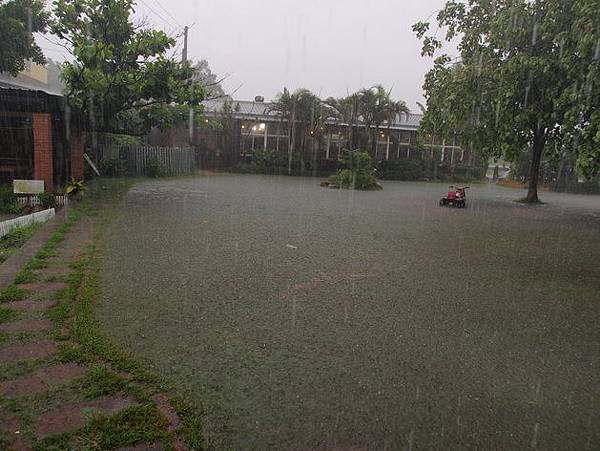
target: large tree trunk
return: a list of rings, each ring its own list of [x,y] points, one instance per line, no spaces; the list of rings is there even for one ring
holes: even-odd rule
[[[546,139],[545,130],[542,128],[535,133],[534,138],[532,152],[532,161],[529,169],[528,182],[528,192],[525,201],[528,203],[536,203],[539,201],[538,196],[538,183],[540,166]]]

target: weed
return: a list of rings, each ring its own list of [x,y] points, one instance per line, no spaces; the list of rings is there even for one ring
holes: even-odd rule
[[[4,308],[0,308],[0,323],[2,323],[10,321],[16,318],[19,315],[13,310]]]
[[[4,302],[15,301],[19,301],[24,300],[27,296],[28,292],[25,290],[20,288],[13,284],[8,287],[0,292],[0,303]]]

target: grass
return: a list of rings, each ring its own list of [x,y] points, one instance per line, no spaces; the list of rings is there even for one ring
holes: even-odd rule
[[[28,293],[27,291],[20,288],[13,284],[8,287],[0,292],[0,303],[14,301],[20,301],[25,299]]]
[[[14,320],[18,315],[14,310],[3,308],[0,307],[0,323],[2,323]]]
[[[0,264],[7,260],[14,252],[25,244],[41,226],[39,222],[28,226],[13,229],[11,232],[0,239]]]
[[[81,381],[81,389],[87,399],[124,392],[140,401],[142,405],[131,408],[115,417],[94,419],[87,427],[75,434],[69,434],[41,442],[38,449],[61,449],[62,444],[70,443],[83,449],[103,449],[130,444],[139,441],[151,442],[158,439],[163,440],[168,450],[171,445],[171,436],[163,430],[163,419],[150,402],[150,394],[170,391],[171,385],[138,362],[130,353],[114,345],[101,331],[94,315],[94,307],[101,293],[99,262],[100,254],[97,243],[93,243],[78,263],[72,264],[72,271],[68,278],[68,287],[58,298],[59,304],[48,314],[55,325],[55,337],[65,341],[60,347],[58,357],[59,361],[96,362],[101,361],[120,371],[129,373],[134,377],[130,381],[101,365],[95,365]],[[25,270],[31,270],[42,266],[49,256],[55,255],[56,247],[63,241],[67,230],[82,216],[97,218],[100,229],[110,221],[110,205],[132,185],[133,181],[121,180],[116,183],[108,183],[108,189],[100,190],[82,202],[44,246]],[[184,427],[182,433],[190,449],[204,449],[199,414],[181,398],[176,403]],[[68,344],[67,340],[78,344]]]

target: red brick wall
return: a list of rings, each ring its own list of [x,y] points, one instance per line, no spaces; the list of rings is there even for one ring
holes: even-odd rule
[[[84,145],[84,138],[82,134],[78,134],[76,135],[72,135],[70,141],[70,152],[71,172],[70,176],[78,180],[82,180],[84,175],[84,165],[83,161]]]
[[[37,180],[44,180],[45,184],[45,191],[53,191],[53,157],[52,134],[52,118],[50,114],[46,113],[33,113],[33,120],[34,156],[34,178]]]

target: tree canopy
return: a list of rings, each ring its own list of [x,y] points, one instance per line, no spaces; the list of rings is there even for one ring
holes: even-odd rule
[[[75,59],[63,64],[63,76],[70,105],[86,114],[96,130],[111,131],[121,129],[127,120],[156,123],[168,126],[186,116],[189,108],[198,106],[204,97],[204,91],[199,83],[192,80],[195,71],[188,63],[178,61],[173,57],[169,57],[168,52],[174,48],[176,41],[161,31],[152,29],[142,24],[134,24],[132,17],[134,0],[54,0],[52,32],[69,46]]]
[[[423,130],[441,136],[456,134],[462,144],[488,157],[515,159],[524,148],[531,150],[528,202],[537,202],[537,186],[540,162],[544,151],[550,159],[566,149],[575,156],[579,170],[588,177],[600,172],[600,8],[597,0],[473,0],[465,1],[449,0],[437,16],[438,26],[444,29],[446,41],[458,40],[459,57],[454,59],[442,52],[442,41],[430,33],[430,23],[419,22],[412,27],[423,43],[422,55],[435,58],[433,68],[426,76],[424,85],[427,109],[422,125]]]
[[[44,10],[44,2],[40,0],[10,0],[6,2],[0,2],[0,43],[0,72],[7,72],[14,76],[25,68],[25,61],[30,60],[39,64],[45,64],[45,59],[41,48],[36,43],[32,33],[45,32],[48,21],[48,14]]]

